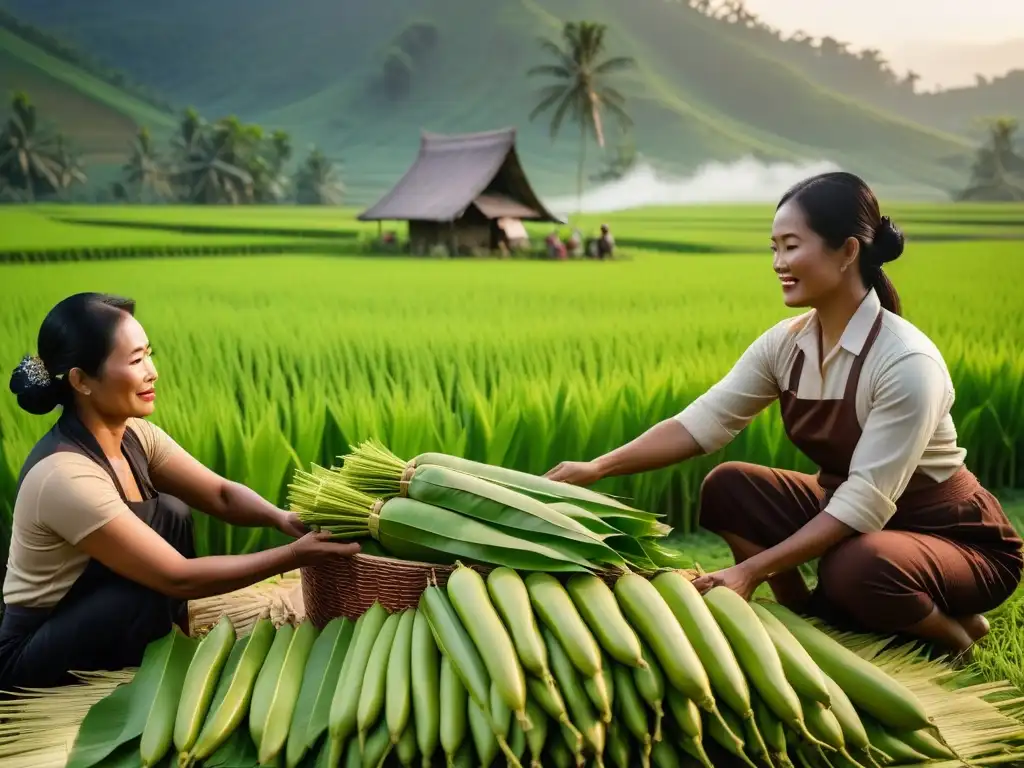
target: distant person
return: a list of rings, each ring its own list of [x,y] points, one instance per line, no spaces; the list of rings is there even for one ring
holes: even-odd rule
[[[554,230],[546,239],[548,258],[555,260],[562,260],[566,258],[566,249],[557,230]]]
[[[601,233],[597,240],[597,255],[600,260],[610,259],[613,255],[615,242],[613,237],[607,224],[602,224],[600,228]]]
[[[583,254],[583,239],[579,228],[574,228],[566,244],[568,255],[573,258],[580,258]]]
[[[60,417],[30,451],[19,478],[3,592],[4,609],[0,627],[0,690],[67,684],[70,672],[137,667],[148,644],[170,632],[175,623],[188,633],[187,600],[230,592],[295,568],[321,563],[358,552],[358,545],[329,542],[325,534],[309,533],[295,515],[280,509],[244,486],[224,479],[203,466],[146,417],[154,412],[156,374],[149,337],[134,316],[134,301],[87,292],[63,299],[45,317],[38,335],[38,356],[26,357],[12,374],[10,387],[24,411],[41,416],[60,406]],[[246,555],[196,557],[190,506],[234,525],[275,528],[297,540],[266,551]]]
[[[766,580],[780,604],[814,613],[837,626],[857,631],[910,634],[969,660],[971,646],[989,631],[983,614],[1002,604],[1018,588],[1024,568],[1021,540],[994,496],[967,470],[950,411],[955,392],[945,362],[933,342],[901,315],[900,299],[882,267],[902,255],[904,237],[880,211],[875,196],[862,180],[848,173],[827,173],[799,183],[784,195],[776,212],[772,234],[773,265],[786,307],[809,307],[806,313],[778,322],[753,342],[725,377],[675,417],[664,420],[628,444],[591,461],[561,463],[546,475],[552,479],[587,486],[605,477],[646,472],[721,450],[764,409],[778,399],[786,434],[820,469],[813,475],[734,461],[723,462],[707,475],[700,492],[700,525],[722,537],[732,550],[736,565],[696,579],[700,592],[722,585],[746,599]],[[810,594],[797,567],[820,557],[816,592]]]

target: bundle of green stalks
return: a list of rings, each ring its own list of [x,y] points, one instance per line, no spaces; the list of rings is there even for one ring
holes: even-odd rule
[[[570,519],[598,538],[632,569],[647,572],[667,567],[685,567],[689,564],[683,556],[665,543],[664,539],[673,529],[660,521],[660,515],[633,508],[613,497],[580,487],[524,472],[474,461],[445,453],[427,452],[407,461],[395,455],[378,441],[370,440],[353,447],[344,458],[340,473],[343,482],[351,488],[376,498],[389,499],[405,496],[418,499],[418,485],[444,470],[492,484],[534,500]]]
[[[327,532],[339,539],[374,538],[390,554],[401,559],[446,564],[460,558],[479,563],[520,569],[557,572],[576,571],[625,570],[627,561],[604,541],[606,537],[590,530],[577,520],[552,507],[508,487],[441,466],[424,466],[402,485],[400,495],[379,499],[351,486],[340,470],[314,466],[312,472],[297,472],[290,489],[290,508],[311,528]]]

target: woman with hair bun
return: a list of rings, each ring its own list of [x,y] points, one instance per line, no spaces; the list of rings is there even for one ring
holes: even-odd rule
[[[586,486],[604,477],[654,470],[723,448],[765,408],[778,399],[785,430],[792,442],[820,468],[815,476],[733,461],[720,464],[707,476],[700,491],[700,525],[720,535],[731,548],[736,565],[697,579],[700,591],[723,585],[747,599],[766,580],[780,604],[818,615],[846,629],[905,634],[931,641],[946,651],[969,658],[971,646],[988,632],[984,615],[1010,597],[1023,577],[1022,544],[996,499],[966,467],[950,413],[955,391],[940,351],[921,331],[902,318],[899,296],[882,267],[902,255],[904,237],[881,211],[871,188],[853,174],[836,172],[809,178],[785,193],[777,208],[770,243],[785,305],[810,310],[773,326],[753,342],[723,379],[676,416],[665,420],[631,442],[593,461],[560,463],[547,477]],[[812,595],[796,568],[818,558],[818,585]]]
[[[45,317],[38,335],[38,354],[24,358],[11,377],[10,387],[24,411],[41,416],[61,407],[59,419],[32,449],[20,473],[3,591],[4,608],[0,629],[0,691],[19,687],[47,687],[69,682],[69,672],[137,667],[148,644],[178,625],[187,632],[187,600],[233,591],[283,572],[355,553],[358,545],[330,542],[326,534],[309,533],[294,515],[276,507],[248,488],[222,478],[199,463],[146,417],[154,412],[157,380],[149,339],[134,315],[134,301],[98,293],[81,293],[62,300]],[[196,557],[190,507],[235,525],[272,527],[296,539],[286,545],[247,555]]]

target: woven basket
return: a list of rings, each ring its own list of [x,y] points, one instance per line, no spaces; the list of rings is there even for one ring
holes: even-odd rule
[[[428,584],[435,579],[439,586],[445,586],[450,575],[457,566],[417,562],[359,553],[350,557],[339,558],[334,563],[301,569],[302,590],[307,616],[315,625],[321,628],[334,618],[343,617],[354,621],[378,601],[391,613],[418,606],[421,596]],[[493,568],[472,564],[474,569],[486,576]]]
[[[322,628],[331,620],[340,616],[355,621],[377,601],[390,613],[416,607],[427,585],[435,580],[439,586],[446,586],[449,577],[457,566],[424,563],[364,554],[360,553],[350,557],[340,558],[331,564],[304,568],[301,572],[303,597],[306,615],[316,626]],[[613,585],[619,573],[611,571],[599,574],[609,586]],[[485,576],[495,567],[471,564],[473,569]]]

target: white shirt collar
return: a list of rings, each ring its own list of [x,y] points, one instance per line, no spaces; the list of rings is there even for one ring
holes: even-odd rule
[[[881,304],[876,292],[872,287],[868,292],[846,326],[837,346],[855,355],[861,354],[878,313],[881,308]],[[820,329],[816,311],[812,310],[810,318],[798,334],[796,341],[798,346],[810,360],[818,361]]]

